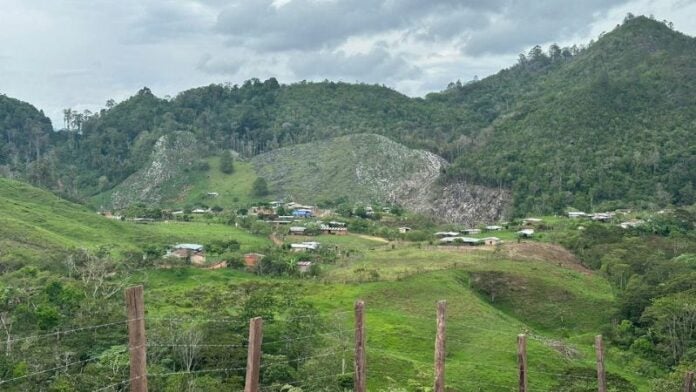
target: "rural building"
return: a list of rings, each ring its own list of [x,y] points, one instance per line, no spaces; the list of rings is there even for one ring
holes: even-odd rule
[[[533,236],[534,234],[534,230],[532,229],[524,229],[517,232],[518,236],[526,238],[529,238]]]
[[[320,229],[323,234],[344,235],[348,235],[348,230],[346,227],[334,226],[324,225],[320,225]]]
[[[296,263],[297,267],[297,268],[300,273],[308,273],[310,270],[313,263],[310,261],[299,261]]]
[[[206,195],[211,198],[216,198],[220,195],[219,194],[218,192],[207,192],[207,194]]]
[[[290,234],[295,235],[304,235],[305,231],[306,231],[306,227],[298,226],[292,226],[294,227],[290,227],[289,230]]]
[[[542,221],[542,219],[538,218],[525,218],[523,221],[523,225],[531,225],[535,224],[543,222]]]
[[[411,231],[411,228],[409,227],[399,227],[399,233],[406,233]]]
[[[269,222],[272,223],[276,225],[287,225],[292,223],[292,221],[288,220],[280,219],[276,219],[278,220],[273,220]]]
[[[382,210],[385,213],[391,213],[391,208],[389,207],[383,207]]]
[[[494,246],[499,244],[503,242],[497,237],[487,237],[482,239],[486,246]]]
[[[588,215],[584,212],[580,211],[571,211],[567,213],[569,218],[580,218],[585,217]]]
[[[176,210],[178,211],[174,211],[173,210],[172,215],[183,215],[184,213],[184,211],[182,210]]]
[[[481,240],[476,238],[459,236],[453,236],[451,237],[445,237],[439,240],[441,244],[462,244],[470,246],[474,246],[480,244]]]
[[[312,212],[310,209],[306,209],[302,208],[304,209],[296,209],[292,211],[293,218],[294,217],[308,218],[312,217]]]
[[[345,227],[346,225],[346,223],[345,222],[335,221],[330,221],[329,224],[329,226],[336,227]]]
[[[596,213],[591,215],[591,219],[594,221],[605,222],[609,221],[614,217],[614,213],[609,212],[606,212],[602,213]]]
[[[464,229],[462,232],[462,233],[470,235],[482,233],[480,229],[469,228],[471,229]]]
[[[254,268],[265,256],[265,255],[258,253],[248,253],[244,255],[244,260],[245,266],[249,269]]]
[[[634,228],[644,224],[646,222],[642,220],[629,220],[631,221],[626,221],[619,224],[620,227],[624,229]]]
[[[438,237],[455,237],[459,235],[459,232],[436,232],[434,235]]]
[[[320,245],[318,242],[304,242],[300,243],[295,243],[291,244],[291,250],[295,252],[309,251],[313,251],[319,249]]]
[[[499,231],[503,229],[503,227],[498,225],[489,225],[484,228],[488,231]]]
[[[184,259],[189,259],[192,264],[203,264],[206,259],[204,248],[204,246],[199,244],[182,243],[173,246],[169,251],[167,255],[173,257]]]
[[[198,214],[207,213],[211,211],[209,209],[197,208],[192,210],[192,213]]]

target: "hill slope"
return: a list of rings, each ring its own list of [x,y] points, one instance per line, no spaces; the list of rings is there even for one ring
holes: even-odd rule
[[[252,161],[259,175],[268,181],[272,190],[277,196],[308,202],[346,200],[359,203],[400,204],[411,210],[429,214],[445,221],[463,223],[493,222],[502,216],[509,196],[506,192],[473,185],[458,184],[443,188],[437,181],[447,164],[443,158],[427,151],[410,149],[385,137],[372,134],[359,134],[274,150],[254,157]]]
[[[443,93],[431,94],[426,99],[410,98],[384,87],[330,82],[281,85],[273,78],[262,82],[254,78],[241,86],[213,85],[184,91],[170,101],[157,98],[146,88],[120,104],[87,118],[80,134],[61,132],[52,138],[53,154],[44,154],[45,169],[24,177],[72,196],[83,198],[114,188],[132,174],[151,165],[153,148],[163,135],[181,131],[195,134],[197,147],[213,156],[223,148],[237,151],[246,158],[279,148],[351,134],[376,133],[410,147],[426,149],[454,163],[447,171],[447,181],[453,185],[460,182],[510,190],[514,196],[514,213],[557,212],[569,206],[587,210],[622,205],[692,204],[695,200],[696,134],[695,87],[696,40],[646,17],[632,18],[586,47],[560,48],[553,45],[547,53],[536,46],[515,65],[485,79],[463,85],[454,84]]]

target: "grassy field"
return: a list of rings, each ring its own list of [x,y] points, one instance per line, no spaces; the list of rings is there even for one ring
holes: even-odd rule
[[[186,193],[185,199],[181,200],[174,200],[175,204],[180,207],[187,206],[194,206],[202,204],[212,206],[217,205],[227,209],[248,206],[256,200],[251,196],[253,182],[257,177],[253,167],[249,162],[237,160],[234,163],[234,172],[230,174],[222,173],[219,169],[219,157],[213,157],[208,159],[210,169],[199,178],[198,183],[192,185],[191,190]],[[217,192],[220,196],[212,198],[206,195],[209,192]]]
[[[178,242],[197,242],[206,243],[213,240],[225,240],[234,239],[240,242],[242,251],[252,250],[269,245],[270,241],[262,237],[254,236],[241,229],[226,225],[201,221],[183,223],[175,222],[167,222],[147,224],[138,224],[107,219],[83,207],[61,199],[52,194],[16,181],[0,179],[0,207],[3,212],[0,216],[0,260],[37,261],[52,253],[72,248],[83,248],[94,249],[104,246],[109,248],[117,255],[125,251],[139,249],[146,245],[165,246]]]

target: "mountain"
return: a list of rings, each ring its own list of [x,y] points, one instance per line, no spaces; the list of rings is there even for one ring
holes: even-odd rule
[[[375,203],[383,205],[396,204],[413,211],[433,216],[443,221],[464,223],[493,222],[502,217],[510,195],[503,190],[474,186],[454,186],[444,187],[438,183],[439,176],[448,164],[442,157],[427,151],[408,148],[385,137],[373,134],[356,134],[317,142],[282,148],[255,156],[252,161],[258,175],[266,179],[275,195],[282,198],[313,202],[322,201],[334,202],[344,200],[354,203],[370,204]]]
[[[695,202],[696,160],[696,103],[695,86],[696,40],[672,30],[665,23],[635,16],[586,46],[563,48],[554,45],[546,52],[536,46],[515,65],[479,81],[452,84],[444,91],[427,95],[425,99],[408,97],[382,86],[328,82],[282,85],[272,78],[263,82],[255,78],[240,85],[213,85],[184,91],[172,99],[159,99],[146,87],[127,100],[84,118],[78,129],[52,136],[48,154],[42,153],[43,170],[30,172],[26,169],[19,174],[35,183],[81,200],[108,192],[131,195],[132,184],[119,185],[136,173],[144,173],[155,163],[157,144],[164,135],[187,133],[195,137],[195,156],[207,162],[224,149],[232,149],[245,159],[278,149],[354,134],[381,134],[409,148],[426,150],[450,162],[438,182],[443,186],[457,188],[473,186],[505,190],[512,195],[511,210],[516,215],[559,212],[569,207],[590,210],[627,206],[687,205]],[[342,183],[340,191],[345,192],[358,184]],[[23,134],[25,146],[30,144],[28,134]],[[25,156],[35,160],[39,154]]]

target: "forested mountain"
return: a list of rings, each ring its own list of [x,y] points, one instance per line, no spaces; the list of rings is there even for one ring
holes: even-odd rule
[[[667,24],[642,17],[631,18],[587,46],[567,48],[552,45],[547,52],[536,46],[513,66],[483,80],[451,84],[444,92],[429,94],[425,99],[408,97],[382,86],[328,82],[281,85],[275,79],[246,81],[243,85],[213,85],[187,90],[170,99],[157,98],[146,87],[127,100],[97,113],[79,117],[79,125],[52,138],[53,154],[26,152],[18,154],[27,162],[41,157],[45,171],[23,171],[28,179],[78,199],[107,191],[150,163],[153,147],[162,135],[180,131],[193,133],[201,158],[231,148],[246,158],[281,147],[355,133],[377,133],[411,147],[429,150],[452,162],[440,180],[445,184],[473,184],[512,190],[516,214],[559,211],[570,206],[587,210],[618,206],[643,205],[691,204],[695,201],[696,129],[696,39],[672,30]],[[30,132],[23,132],[24,140],[16,145],[33,146]]]

